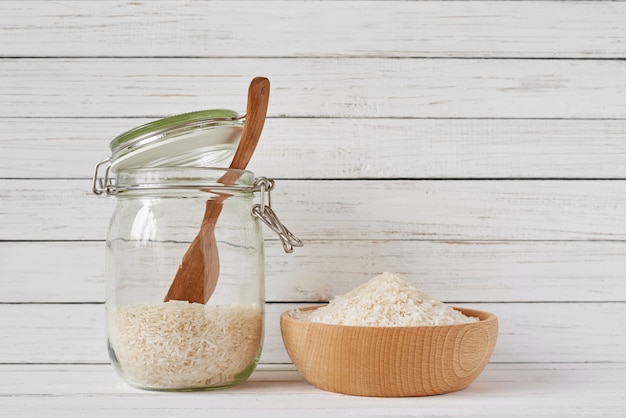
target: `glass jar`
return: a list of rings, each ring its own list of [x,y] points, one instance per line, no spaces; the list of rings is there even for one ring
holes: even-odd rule
[[[264,245],[259,219],[277,233],[286,252],[302,244],[280,221],[271,208],[269,195],[274,186],[273,180],[262,177],[256,179],[250,171],[206,167],[202,165],[224,159],[226,154],[231,155],[241,130],[240,117],[228,113],[224,119],[207,119],[207,113],[195,113],[165,119],[131,130],[112,141],[112,157],[96,164],[93,181],[93,193],[116,196],[117,200],[106,240],[106,294],[107,346],[113,366],[125,381],[136,387],[155,390],[206,390],[230,387],[246,381],[255,368],[261,353],[264,322]],[[202,144],[213,144],[198,151],[195,141],[203,136]],[[107,167],[103,178],[99,176],[99,170],[105,163]],[[255,192],[260,194],[260,203],[254,203]]]
[[[111,221],[106,244],[106,303],[109,354],[113,364],[121,376],[132,385],[147,389],[184,390],[228,387],[242,382],[252,373],[260,356],[263,331],[264,275],[263,238],[258,217],[252,216],[254,176],[249,172],[242,172],[237,181],[229,187],[216,183],[227,169],[162,168],[158,169],[132,169],[118,172],[115,190],[117,202]],[[215,225],[214,233],[219,260],[219,277],[214,291],[206,304],[165,299],[185,253],[198,233],[206,206],[217,198],[223,207]]]

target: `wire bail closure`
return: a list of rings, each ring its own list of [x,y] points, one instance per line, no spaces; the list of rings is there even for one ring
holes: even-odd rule
[[[283,248],[286,253],[293,253],[293,247],[302,247],[303,243],[300,239],[290,232],[280,220],[271,207],[271,199],[270,192],[274,189],[275,183],[273,179],[269,179],[265,177],[260,177],[255,180],[254,189],[260,191],[260,203],[252,206],[251,211],[252,215],[257,217],[278,235],[281,240]],[[266,202],[266,194],[267,196],[267,205]]]
[[[111,167],[111,160],[112,159],[108,158],[97,163],[94,170],[93,177],[92,192],[97,195],[106,194],[112,194],[112,182],[110,177]],[[106,164],[107,165],[105,170],[104,177],[99,177],[99,172],[101,167]]]

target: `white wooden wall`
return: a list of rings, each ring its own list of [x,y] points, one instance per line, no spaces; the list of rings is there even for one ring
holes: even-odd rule
[[[269,230],[267,234],[267,325],[263,364],[289,363],[279,335],[278,316],[283,310],[342,294],[381,271],[397,271],[434,296],[451,303],[491,311],[500,317],[500,335],[490,368],[587,371],[597,366],[626,373],[626,46],[626,3],[606,1],[298,1],[243,2],[7,1],[0,3],[0,338],[0,382],[0,393],[8,388],[16,370],[26,372],[52,365],[73,374],[82,365],[107,364],[103,310],[103,270],[104,240],[114,200],[91,195],[90,178],[94,163],[108,156],[108,142],[119,133],[153,119],[197,109],[223,107],[244,111],[247,86],[252,76],[265,75],[272,81],[269,118],[250,170],[277,180],[274,207],[285,224],[305,241],[305,247],[288,256]],[[623,394],[609,405],[626,405]],[[616,381],[626,394],[625,379]]]

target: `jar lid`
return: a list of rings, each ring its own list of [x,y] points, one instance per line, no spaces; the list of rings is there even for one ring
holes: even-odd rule
[[[116,172],[120,170],[132,168],[146,168],[170,166],[209,166],[234,155],[237,146],[241,136],[244,116],[232,110],[224,109],[210,109],[177,115],[158,120],[139,126],[124,133],[112,140],[109,146],[112,152],[110,159],[111,171]]]

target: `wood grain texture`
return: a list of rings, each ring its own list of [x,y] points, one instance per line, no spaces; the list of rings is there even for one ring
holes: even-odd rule
[[[294,365],[307,381],[323,390],[351,395],[385,397],[424,396],[454,392],[465,388],[477,378],[487,364],[496,344],[498,329],[497,316],[486,312],[473,310],[460,310],[466,315],[479,318],[480,322],[446,326],[400,327],[362,327],[321,324],[295,319],[287,312],[280,315],[281,335],[288,354]],[[308,311],[317,307],[302,309]]]
[[[454,304],[461,308],[478,309],[493,313],[498,317],[499,327],[498,342],[490,361],[498,363],[552,363],[617,362],[626,363],[626,354],[623,349],[626,339],[626,335],[623,331],[623,318],[626,313],[626,302],[606,303],[571,303],[478,303]],[[102,304],[0,304],[0,327],[13,338],[0,340],[0,363],[109,363],[106,346],[105,313]],[[282,312],[311,305],[299,303],[270,304],[266,305],[265,334],[261,363],[272,364],[291,363],[280,336],[279,317]]]
[[[285,254],[279,241],[266,241],[266,300],[272,302],[325,302],[334,296],[346,293],[357,285],[370,279],[374,273],[391,270],[402,274],[432,296],[448,302],[617,302],[626,300],[623,273],[626,269],[626,243],[609,241],[393,241],[308,240],[305,246],[289,255]],[[0,242],[0,263],[3,273],[0,277],[0,303],[71,303],[104,301],[104,242]],[[37,254],[37,259],[30,263],[23,262],[33,254]]]
[[[413,118],[574,118],[610,119],[626,117],[626,60],[568,60],[412,59],[406,60],[374,58],[336,60],[328,58],[293,59],[279,58],[244,58],[186,59],[132,58],[121,60],[101,58],[85,59],[4,59],[0,68],[0,80],[12,80],[2,86],[3,104],[1,108],[3,117],[145,117],[164,116],[209,108],[244,109],[246,96],[242,94],[251,78],[261,74],[272,80],[274,92],[268,117]]]
[[[262,138],[248,168],[257,174],[272,178],[324,179],[439,178],[445,179],[468,178],[626,178],[626,166],[623,162],[626,151],[626,120],[460,119],[384,119],[274,118],[267,121]],[[4,118],[2,122],[3,129],[0,135],[0,178],[86,178],[91,175],[94,164],[110,155],[109,142],[123,132],[152,120],[143,118]]]
[[[537,57],[616,58],[626,56],[626,30],[623,24],[626,6],[619,2],[576,2],[558,1],[542,2],[539,13],[533,2],[463,1],[441,2],[395,2],[392,6],[350,1],[291,2],[283,1],[238,2],[234,11],[231,2],[188,2],[181,7],[176,1],[152,3],[116,1],[94,2],[66,1],[61,3],[6,1],[1,6],[0,33],[8,42],[0,43],[0,56],[165,56],[174,57],[207,56],[249,57],[265,56],[400,57]]]
[[[481,181],[477,180],[427,181],[389,180],[330,181],[280,180],[272,193],[274,209],[285,225],[303,239],[362,240],[382,239],[501,240],[626,240],[626,181],[563,181],[557,180],[535,181]],[[91,194],[89,180],[16,180],[0,180],[0,240],[103,240],[116,199],[98,197]],[[266,238],[273,239],[272,232],[265,227]]]

